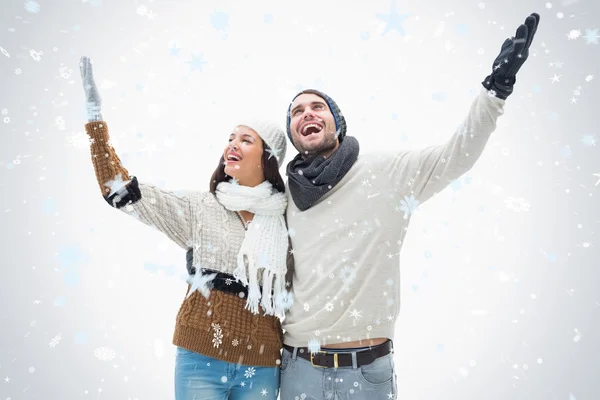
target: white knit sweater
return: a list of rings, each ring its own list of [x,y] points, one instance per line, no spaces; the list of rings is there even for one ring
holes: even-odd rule
[[[185,249],[193,248],[193,263],[200,268],[215,270],[232,275],[237,263],[237,256],[246,232],[242,223],[235,213],[224,208],[211,192],[193,192],[182,195],[178,195],[173,192],[160,189],[152,185],[139,182],[139,186],[142,196],[140,200],[132,204],[119,209],[137,218],[142,222],[159,230],[181,247]]]
[[[497,118],[503,113],[504,101],[489,95],[484,88],[473,103],[462,125],[445,144],[416,151],[390,151],[360,154],[358,160],[340,182],[317,203],[306,211],[300,211],[290,199],[288,203],[287,218],[295,258],[294,293],[295,301],[282,325],[285,331],[284,343],[293,346],[313,346],[375,338],[394,338],[394,328],[400,309],[400,273],[399,256],[413,208],[431,197],[470,169],[482,153],[490,135],[495,130]]]

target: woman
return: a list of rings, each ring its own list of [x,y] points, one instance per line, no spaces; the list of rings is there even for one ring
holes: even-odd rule
[[[109,141],[108,128],[101,115],[101,100],[93,77],[90,59],[82,56],[80,67],[88,108],[86,131],[91,138],[92,160],[103,197],[112,206],[134,216],[144,223],[155,227],[184,249],[193,249],[193,269],[185,298],[177,315],[173,342],[177,347],[175,374],[175,399],[223,399],[278,398],[280,351],[282,345],[280,320],[292,302],[285,276],[291,276],[293,267],[284,215],[287,204],[283,180],[278,171],[286,150],[285,133],[274,125],[262,122],[236,126],[231,134],[206,192],[193,192],[181,197],[147,184],[140,183],[124,168]]]

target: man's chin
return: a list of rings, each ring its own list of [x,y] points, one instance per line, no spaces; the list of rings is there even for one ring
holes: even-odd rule
[[[332,150],[336,146],[329,146],[325,143],[321,143],[321,144],[313,146],[306,147],[302,149],[302,156],[305,158],[309,158],[323,154],[327,153]]]

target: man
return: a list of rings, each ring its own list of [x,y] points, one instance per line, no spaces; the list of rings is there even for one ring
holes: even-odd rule
[[[515,37],[505,41],[489,75],[462,125],[446,144],[417,151],[403,151],[361,154],[357,139],[346,135],[346,122],[337,104],[327,95],[315,90],[305,90],[294,98],[288,110],[287,126],[288,136],[299,153],[287,166],[290,199],[287,212],[287,220],[295,260],[294,303],[282,324],[285,331],[281,371],[281,399],[395,399],[396,386],[392,354],[392,342],[400,299],[399,253],[406,233],[412,210],[468,171],[482,153],[516,81],[516,74],[525,61],[540,18],[535,12],[517,29]]]

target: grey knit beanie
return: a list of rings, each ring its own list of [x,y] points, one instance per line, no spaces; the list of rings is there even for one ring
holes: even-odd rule
[[[249,127],[254,130],[269,147],[271,153],[277,160],[279,168],[281,166],[286,154],[287,143],[283,129],[281,129],[279,125],[273,122],[266,120],[251,120],[250,122],[237,124]]]
[[[288,137],[293,144],[291,132],[290,128],[291,114],[291,106],[294,100],[299,96],[303,94],[314,94],[324,99],[327,103],[334,117],[335,122],[336,126],[336,130],[340,143],[346,135],[347,127],[345,119],[340,109],[337,104],[332,98],[325,94],[317,90],[313,89],[307,89],[298,93],[292,100],[289,105],[287,113],[287,117],[286,128]]]

